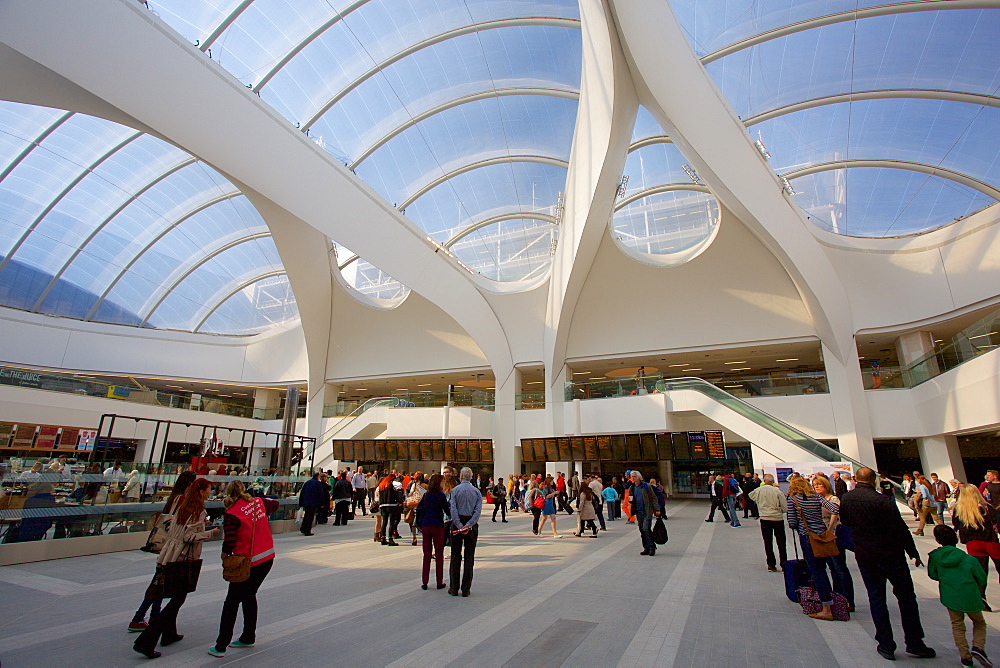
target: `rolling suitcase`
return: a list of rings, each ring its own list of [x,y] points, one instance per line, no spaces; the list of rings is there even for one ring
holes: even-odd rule
[[[793,545],[795,550],[796,558],[788,560],[782,565],[785,583],[786,595],[791,602],[795,603],[799,603],[798,589],[802,587],[810,587],[814,584],[806,561],[799,558],[797,545],[798,535],[796,532],[793,538]]]

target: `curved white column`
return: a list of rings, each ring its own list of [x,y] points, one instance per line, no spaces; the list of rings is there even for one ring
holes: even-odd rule
[[[628,68],[606,3],[601,0],[581,0],[582,54],[581,91],[573,144],[570,156],[560,234],[551,272],[543,338],[543,358],[546,375],[546,408],[552,420],[552,434],[565,434],[563,422],[565,364],[566,348],[573,315],[582,289],[607,227],[625,161],[638,104]]]
[[[854,336],[853,318],[845,289],[828,256],[809,230],[794,204],[783,194],[778,177],[755,148],[744,126],[720,93],[692,49],[668,3],[640,3],[618,0],[610,0],[642,101],[722,203],[733,212],[769,248],[791,277],[807,308],[822,342],[831,385],[836,394],[838,437],[846,454],[866,460],[874,459],[870,427]]]

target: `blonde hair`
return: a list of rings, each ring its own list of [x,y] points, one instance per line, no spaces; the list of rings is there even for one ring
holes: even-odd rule
[[[822,494],[825,496],[830,496],[833,492],[832,486],[830,480],[824,476],[818,475],[812,480],[812,487],[814,488],[817,483],[821,485],[825,490]]]
[[[228,510],[240,499],[249,502],[253,501],[253,497],[247,493],[244,484],[238,480],[233,480],[227,486],[225,492],[225,497],[223,501],[224,508]]]
[[[809,481],[801,476],[790,481],[788,494],[791,496],[800,494],[806,497],[814,496],[814,491]]]
[[[988,524],[984,511],[987,505],[984,498],[975,485],[965,484],[960,487],[959,495],[954,508],[954,515],[967,527],[979,529],[983,528]]]

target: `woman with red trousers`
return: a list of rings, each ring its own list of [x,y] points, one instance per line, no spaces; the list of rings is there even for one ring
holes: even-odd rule
[[[432,556],[436,561],[436,571],[437,589],[445,588],[444,577],[444,550],[445,528],[444,518],[449,509],[449,502],[447,496],[442,489],[443,476],[439,474],[431,476],[427,491],[420,500],[416,509],[416,523],[420,528],[423,538],[422,590],[427,590]]]

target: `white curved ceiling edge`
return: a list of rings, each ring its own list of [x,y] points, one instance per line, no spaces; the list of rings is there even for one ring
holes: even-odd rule
[[[423,233],[337,162],[200,51],[182,39],[143,6],[123,0],[94,4],[41,0],[31,3],[13,3],[0,6],[0,41],[76,86],[49,86],[50,106],[76,111],[75,95],[80,88],[136,120],[135,127],[155,127],[159,135],[244,183],[300,219],[357,252],[447,312],[471,335],[492,364],[504,369],[512,365],[509,348],[498,319],[483,296],[459,267],[438,255]],[[8,90],[0,76],[0,97],[20,101],[17,91]],[[92,107],[92,97],[82,102]]]

